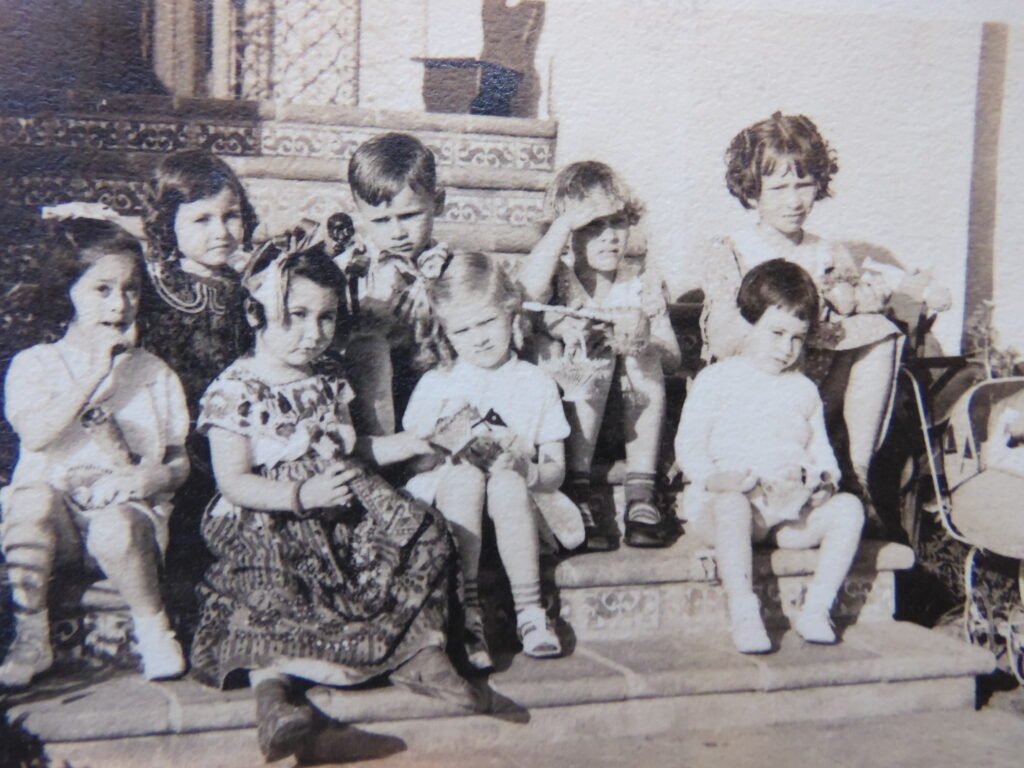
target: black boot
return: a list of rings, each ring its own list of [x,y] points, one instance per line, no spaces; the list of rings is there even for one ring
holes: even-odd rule
[[[273,762],[294,754],[301,748],[312,733],[314,724],[313,708],[307,702],[293,703],[289,683],[284,678],[272,678],[260,682],[255,689],[258,725],[258,743],[266,762]]]

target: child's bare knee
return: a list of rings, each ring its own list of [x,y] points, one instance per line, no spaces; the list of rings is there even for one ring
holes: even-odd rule
[[[526,479],[515,471],[506,469],[498,469],[491,472],[487,486],[489,498],[503,499],[527,493]]]
[[[482,470],[471,464],[464,463],[453,465],[446,470],[444,482],[446,487],[455,486],[466,489],[478,488],[483,489],[486,479]]]
[[[715,494],[711,502],[711,508],[716,518],[723,517],[750,516],[752,511],[749,500],[743,493],[735,492],[723,492]]]
[[[99,560],[121,560],[127,557],[140,556],[153,550],[155,546],[155,536],[152,524],[145,516],[128,506],[115,506],[96,514],[90,521],[86,545],[89,552]]]
[[[63,502],[59,494],[47,484],[32,484],[14,489],[4,510],[5,522],[5,537],[17,536],[19,532],[34,533],[41,535],[56,535],[55,516],[63,506]]]
[[[834,527],[859,533],[863,526],[865,518],[864,506],[854,494],[842,493],[833,497],[830,501],[830,522]]]

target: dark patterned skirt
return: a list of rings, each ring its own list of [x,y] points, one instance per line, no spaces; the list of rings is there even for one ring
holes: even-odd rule
[[[203,536],[215,558],[198,589],[202,613],[191,653],[194,674],[202,681],[221,688],[232,671],[273,667],[323,682],[345,684],[360,682],[391,670],[428,645],[442,643],[446,626],[449,580],[453,576],[454,550],[443,518],[434,510],[399,493],[379,477],[368,471],[351,485],[358,502],[345,509],[316,510],[306,519],[289,512],[264,512],[234,507],[222,499],[209,510],[203,521]],[[304,659],[313,662],[310,675],[296,670]],[[338,673],[325,676],[316,671],[336,665]]]

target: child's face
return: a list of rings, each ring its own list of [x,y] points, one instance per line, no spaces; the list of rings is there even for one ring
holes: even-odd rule
[[[337,318],[338,297],[332,289],[319,285],[306,277],[296,276],[290,282],[286,299],[286,318],[268,317],[266,324],[257,334],[257,349],[259,353],[268,355],[283,364],[298,368],[306,366],[326,351],[334,336]]]
[[[762,224],[769,226],[786,236],[798,236],[802,233],[804,224],[814,205],[817,192],[817,183],[812,176],[806,175],[802,178],[796,175],[793,163],[784,158],[780,158],[771,174],[763,175],[761,179],[761,192],[754,204]]]
[[[809,323],[799,318],[791,312],[779,306],[771,306],[764,312],[759,320],[753,325],[744,342],[743,355],[757,367],[769,373],[778,374],[790,368],[799,359],[809,328]]]
[[[458,358],[474,366],[487,369],[497,368],[508,359],[512,343],[512,316],[501,307],[496,307],[484,298],[444,305],[437,311],[446,336],[454,348]]]
[[[174,230],[178,248],[183,258],[208,269],[215,270],[228,265],[230,259],[237,250],[244,236],[244,228],[240,203],[234,191],[225,186],[220,192],[213,196],[180,205],[175,215]]]
[[[573,248],[578,260],[581,256],[584,264],[592,270],[603,273],[615,273],[626,252],[630,227],[629,218],[625,211],[620,211],[610,215],[595,219],[574,232],[573,239]]]
[[[87,269],[68,292],[75,312],[75,326],[92,331],[107,331],[118,334],[125,334],[135,321],[140,297],[140,275],[135,261],[128,254],[113,253],[103,256]]]
[[[427,194],[415,192],[408,184],[391,201],[374,206],[354,195],[356,206],[359,213],[362,233],[379,251],[395,253],[410,261],[420,255],[429,243],[432,235],[434,217],[441,212],[443,198],[440,194],[435,198]]]

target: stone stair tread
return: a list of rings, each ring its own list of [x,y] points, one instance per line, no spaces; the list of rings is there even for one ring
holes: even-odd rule
[[[637,549],[624,547],[609,553],[588,553],[571,557],[558,563],[554,570],[554,580],[559,588],[568,588],[651,584],[688,581],[707,582],[715,580],[713,562],[706,562],[713,551],[684,536],[674,546],[664,549]],[[812,575],[818,559],[818,550],[754,549],[754,574],[781,577]],[[909,569],[914,563],[913,551],[907,546],[891,542],[864,540],[861,545],[852,570],[886,571]]]
[[[734,652],[725,631],[707,636],[654,637],[646,641],[597,642],[577,643],[573,653],[558,660],[534,661],[517,654],[508,668],[492,675],[489,683],[497,695],[499,713],[474,720],[514,717],[516,712],[579,705],[599,705],[638,699],[673,698],[751,692],[761,694],[823,687],[958,678],[987,673],[993,668],[992,655],[949,637],[908,623],[854,625],[846,629],[842,643],[833,647],[807,646],[791,632],[775,636],[778,651],[767,656],[749,657]],[[24,718],[24,726],[45,741],[76,741],[247,728],[254,726],[254,708],[249,689],[221,693],[188,680],[149,684],[136,674],[123,674],[90,685],[44,680],[10,708],[10,719]],[[439,721],[465,717],[463,712],[450,705],[388,686],[356,691],[314,688],[309,695],[329,716],[345,723],[383,723],[391,721]]]

